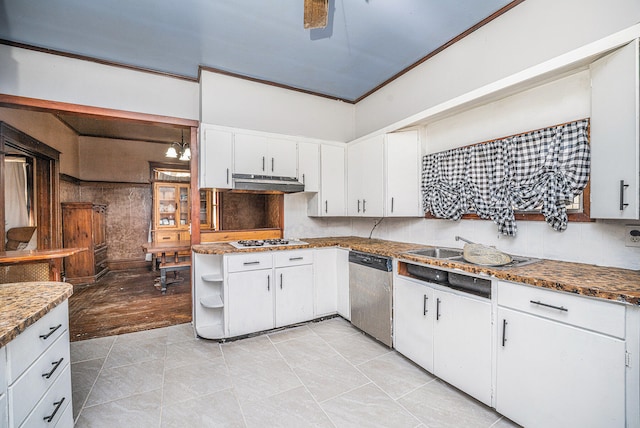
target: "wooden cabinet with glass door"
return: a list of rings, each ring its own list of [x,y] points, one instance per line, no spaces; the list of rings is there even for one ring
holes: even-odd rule
[[[156,182],[154,185],[154,193],[153,197],[154,205],[153,217],[154,227],[154,242],[169,242],[181,240],[190,240],[189,230],[190,226],[190,212],[189,208],[190,204],[189,184],[183,183],[170,183]]]

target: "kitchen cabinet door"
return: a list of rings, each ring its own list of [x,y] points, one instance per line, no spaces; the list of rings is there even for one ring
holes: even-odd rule
[[[305,185],[305,192],[318,192],[320,188],[320,160],[319,143],[300,142],[298,145],[298,180]]]
[[[274,283],[271,268],[251,271],[228,273],[228,299],[227,303],[228,313],[228,324],[229,336],[236,336],[274,328],[274,310],[273,291]]]
[[[337,307],[337,249],[335,248],[326,248],[324,249],[318,249],[314,250],[314,305],[315,305],[314,318],[337,313]]]
[[[590,124],[591,154],[591,200],[590,213],[592,218],[619,219],[638,219],[640,215],[639,163],[640,155],[639,135],[640,131],[639,108],[640,75],[639,56],[639,41],[637,39],[624,47],[594,62],[591,66],[591,120]]]
[[[386,188],[385,217],[422,217],[424,213],[421,205],[421,150],[418,131],[414,130],[403,132],[391,133],[386,135],[385,148],[386,172]]]
[[[296,177],[297,169],[297,144],[294,140],[281,139],[262,135],[240,134],[236,134],[234,146],[235,157],[234,172],[242,174],[247,174],[290,177]]]
[[[352,216],[380,217],[383,215],[384,193],[384,136],[380,135],[355,144],[347,145],[347,194],[348,198],[347,209],[347,215]]]
[[[267,141],[266,137],[262,136],[246,134],[235,134],[234,149],[235,154],[234,159],[234,172],[241,174],[270,175],[267,169],[268,158],[267,147]]]
[[[434,290],[435,309],[434,334],[434,374],[453,385],[487,405],[491,405],[492,355],[492,337],[491,306],[490,302],[445,291]]]
[[[201,130],[200,159],[200,188],[212,188],[227,189],[232,187],[231,181],[233,170],[233,134],[227,131],[219,130],[203,124]]]
[[[342,216],[346,215],[345,198],[346,194],[345,167],[345,150],[343,146],[337,146],[326,144],[321,144],[320,151],[320,177],[321,181],[320,192],[309,200],[308,207],[308,215],[325,217]]]
[[[267,175],[282,177],[288,177],[295,178],[297,175],[297,143],[292,140],[272,138],[267,138]]]
[[[275,268],[275,326],[280,327],[306,321],[313,319],[313,265],[296,266],[279,268]]]
[[[433,289],[423,284],[396,276],[393,283],[394,295],[394,345],[395,349],[428,371],[433,373],[433,332],[435,313],[435,306],[433,296]]]
[[[625,427],[625,341],[510,309],[498,307],[499,342],[497,346],[497,363],[496,410],[521,425],[534,428],[575,427]]]

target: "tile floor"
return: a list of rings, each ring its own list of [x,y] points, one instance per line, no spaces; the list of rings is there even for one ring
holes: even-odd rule
[[[190,324],[71,343],[74,416],[78,427],[296,427],[457,427],[508,428],[517,426],[491,409],[454,389],[413,364],[402,356],[367,337],[340,317],[267,334],[222,344],[195,338]]]

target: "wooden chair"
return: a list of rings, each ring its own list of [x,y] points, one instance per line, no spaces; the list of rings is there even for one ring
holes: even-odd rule
[[[7,241],[5,245],[5,250],[8,251],[22,250],[26,248],[32,237],[36,229],[36,226],[29,226],[25,227],[18,227],[12,228],[8,230],[6,235]]]

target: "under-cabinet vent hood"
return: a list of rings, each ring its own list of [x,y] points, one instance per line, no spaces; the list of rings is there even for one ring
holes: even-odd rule
[[[300,182],[295,178],[287,177],[283,177],[267,176],[247,174],[233,174],[233,190],[241,190],[262,191],[269,192],[273,191],[278,192],[287,193],[304,192],[304,184]]]

